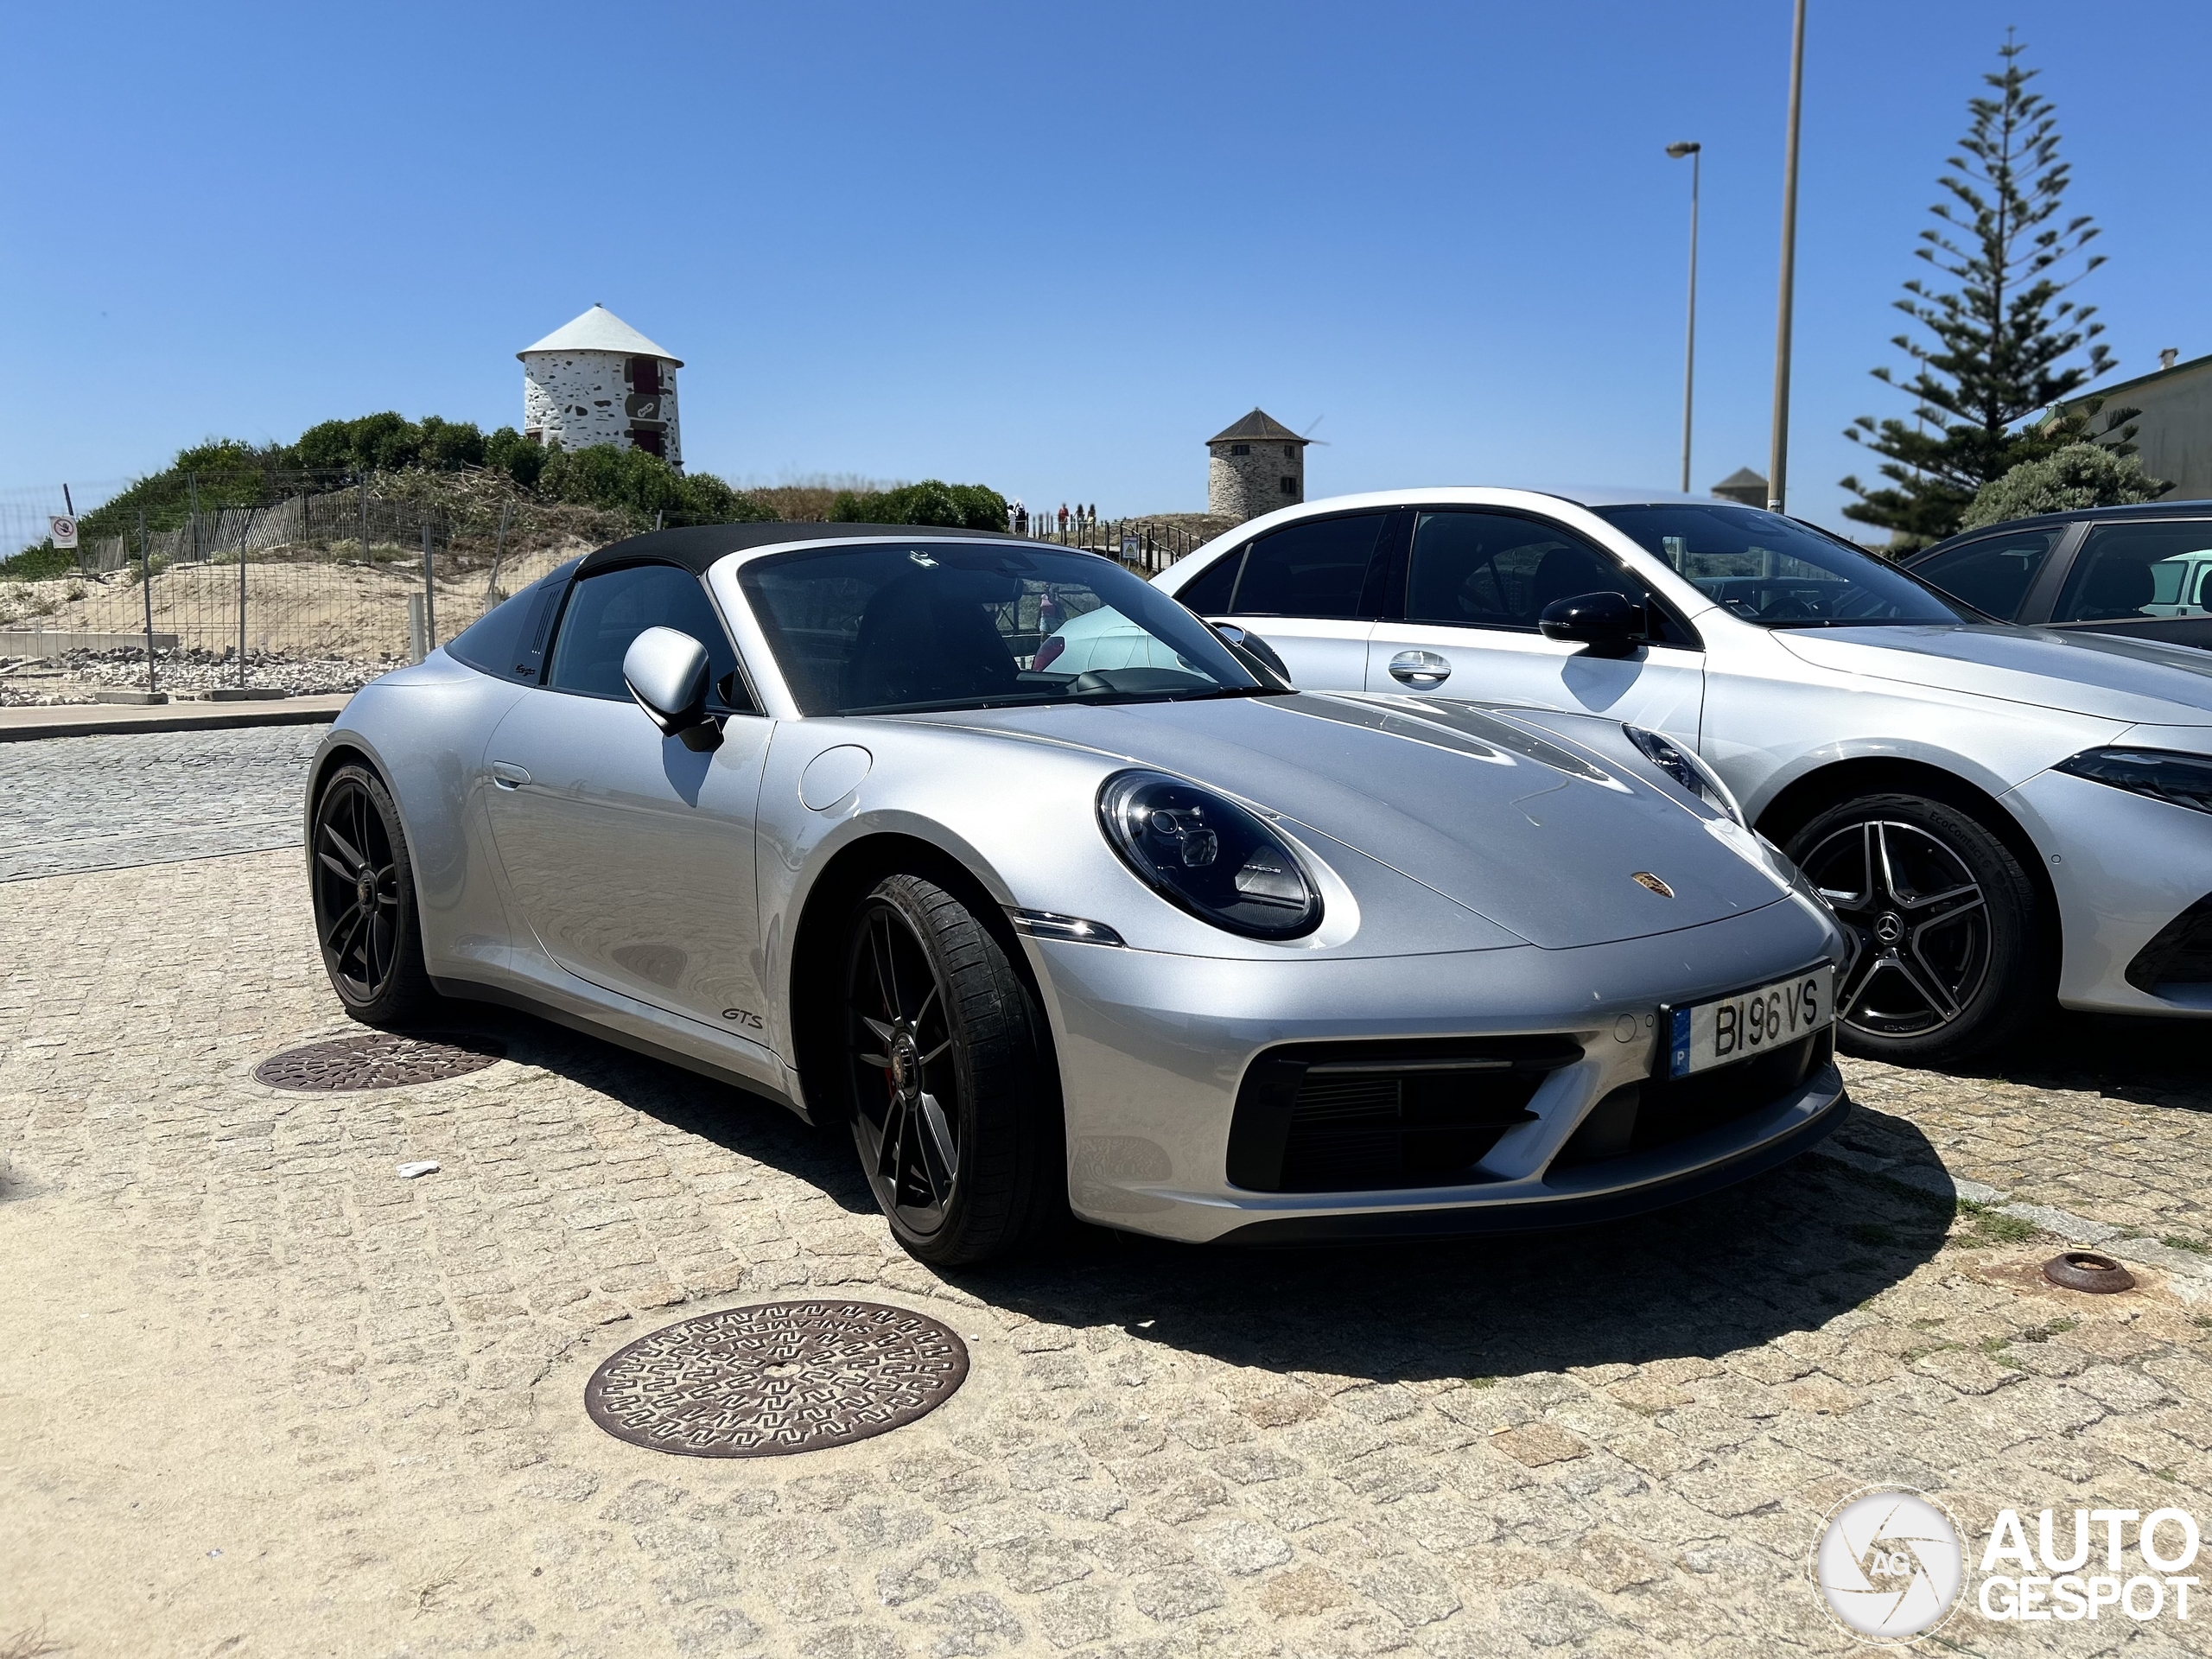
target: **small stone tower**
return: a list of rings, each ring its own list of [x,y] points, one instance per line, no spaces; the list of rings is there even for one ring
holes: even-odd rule
[[[682,461],[675,373],[682,362],[596,303],[585,313],[517,354],[525,367],[524,435],[542,445],[557,441],[568,451],[599,445],[624,445],[658,455],[681,471]]]
[[[1249,414],[1209,440],[1208,515],[1241,522],[1305,499],[1304,450],[1308,442],[1255,407]]]

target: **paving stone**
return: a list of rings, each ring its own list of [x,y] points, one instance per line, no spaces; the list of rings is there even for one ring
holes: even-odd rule
[[[1997,1507],[2212,1507],[2211,1312],[2163,1264],[2116,1307],[2040,1283],[2050,1243],[1988,1246],[1896,1173],[1924,1170],[2112,1228],[2196,1236],[2212,1155],[2212,1082],[2129,1072],[2139,1040],[2052,1064],[2059,1084],[1850,1065],[1853,1160],[1808,1159],[1699,1205],[1545,1240],[1255,1257],[1084,1234],[1049,1261],[950,1281],[895,1250],[844,1146],[732,1091],[524,1018],[484,1014],[512,1058],[471,1077],[371,1096],[277,1098],[246,1075],[270,1052],[341,1030],[307,930],[296,850],[23,879],[0,905],[0,1253],[20,1310],[0,1379],[0,1463],[11,1475],[0,1516],[0,1637],[40,1624],[74,1651],[292,1649],[336,1607],[400,1608],[409,1650],[788,1654],[1700,1654],[1846,1651],[1802,1578],[1818,1519],[1848,1491],[1890,1481],[1953,1495],[1982,1525]],[[675,1459],[612,1441],[581,1413],[583,1379],[620,1343],[690,1311],[828,1288],[931,1310],[970,1343],[970,1379],[942,1410],[892,1434],[798,1459]],[[144,1423],[160,1468],[89,1459],[71,1413]],[[106,1590],[171,1560],[181,1541],[213,1578],[164,1587],[157,1628]],[[2081,1625],[1971,1643],[1994,1651],[2119,1651],[2113,1630]],[[213,762],[193,768],[213,823],[243,813]],[[445,1166],[422,1184],[390,1174],[410,1155]]]

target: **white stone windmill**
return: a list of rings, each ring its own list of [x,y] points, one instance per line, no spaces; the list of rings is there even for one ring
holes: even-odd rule
[[[599,304],[517,354],[525,367],[524,435],[544,445],[557,441],[566,451],[597,445],[623,445],[660,456],[680,471],[682,461],[675,372],[683,363]]]

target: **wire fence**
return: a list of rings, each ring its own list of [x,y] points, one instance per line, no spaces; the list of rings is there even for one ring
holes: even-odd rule
[[[397,664],[418,659],[562,561],[633,532],[639,525],[626,514],[541,500],[496,474],[188,474],[161,489],[99,487],[106,506],[83,526],[74,551],[45,546],[48,513],[93,509],[60,488],[0,492],[0,534],[39,556],[34,575],[0,581],[0,702],[94,694],[88,684],[200,692],[236,686],[296,691],[349,690]],[[1144,575],[1160,571],[1205,538],[1185,525],[1154,519],[1036,517],[1022,528],[1033,538],[1107,554]]]
[[[253,495],[262,499],[196,508],[157,500],[127,513],[111,534],[83,534],[75,550],[51,550],[35,578],[0,582],[0,659],[12,659],[11,676],[48,674],[38,664],[60,663],[96,682],[124,683],[115,659],[131,658],[184,690],[271,682],[276,690],[349,689],[398,663],[417,659],[562,561],[629,532],[621,516],[533,500],[480,477],[473,485],[442,480],[434,493],[404,474],[334,489],[284,489],[301,480],[261,478],[254,489],[195,479],[193,498]],[[293,669],[304,663],[323,665],[308,685]]]

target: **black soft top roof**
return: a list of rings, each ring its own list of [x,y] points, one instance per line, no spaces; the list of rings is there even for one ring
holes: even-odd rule
[[[636,562],[656,561],[677,563],[700,574],[730,553],[785,543],[810,542],[842,537],[921,537],[934,539],[1010,539],[1005,532],[922,526],[816,522],[772,522],[674,528],[645,533],[610,544],[585,556],[576,574],[584,576],[603,569]]]

